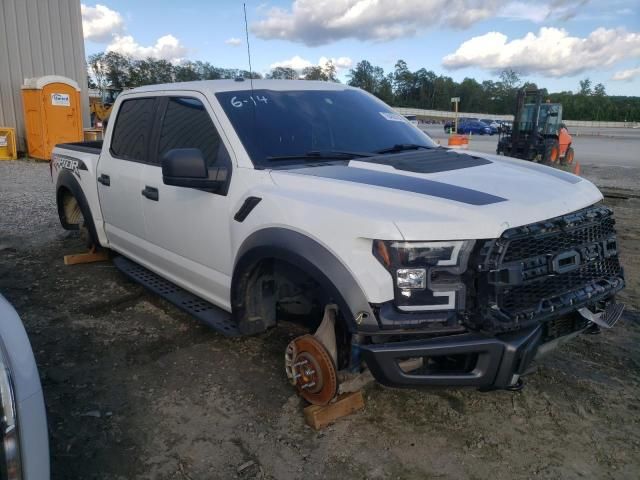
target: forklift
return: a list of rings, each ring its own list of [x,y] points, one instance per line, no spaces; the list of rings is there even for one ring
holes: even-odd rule
[[[89,100],[90,105],[91,123],[92,127],[98,127],[102,128],[106,119],[108,118],[116,98],[123,90],[109,87],[105,88],[101,89],[98,95],[90,95]]]
[[[502,131],[499,138],[496,153],[508,156],[555,166],[570,166],[574,160],[574,151],[571,145],[572,139],[565,126],[562,122],[562,105],[543,100],[543,91],[533,87],[526,87],[518,91],[515,114],[512,128]]]

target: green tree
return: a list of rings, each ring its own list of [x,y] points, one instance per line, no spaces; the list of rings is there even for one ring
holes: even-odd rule
[[[200,72],[197,64],[192,62],[187,62],[173,67],[174,80],[177,82],[191,81],[200,80],[202,79],[202,73]]]
[[[132,86],[157,84],[166,83],[171,83],[174,79],[174,67],[169,61],[150,58],[142,60],[137,60],[130,63],[129,71],[130,73],[129,79]]]
[[[326,77],[327,81],[335,82],[339,82],[338,78],[337,77],[337,71],[336,67],[331,60],[328,60],[326,64],[323,66],[323,70]]]
[[[377,96],[385,101],[393,100],[393,90],[392,86],[393,76],[386,76],[382,67],[374,66],[365,59],[357,64],[355,68],[350,70],[348,75],[349,79],[348,84],[365,90]]]
[[[269,72],[271,73],[267,74],[267,78],[272,79],[287,79],[289,80],[298,79],[298,75],[296,71],[292,68],[288,67],[277,67],[273,69]]]
[[[101,62],[105,71],[105,78],[108,86],[118,90],[131,86],[131,72],[132,62],[131,58],[112,51],[102,55]]]
[[[98,54],[93,54],[88,57],[87,62],[88,70],[95,86],[102,93],[108,85],[107,74],[107,68],[104,59],[104,53],[96,53]]]
[[[602,97],[606,96],[605,86],[601,83],[597,83],[599,84],[596,84],[593,90],[593,95],[598,97]]]
[[[592,92],[591,87],[592,83],[590,79],[588,77],[584,79],[579,81],[580,88],[579,93],[581,95],[591,95]]]
[[[366,60],[361,60],[347,75],[349,84],[372,93],[385,102],[394,106],[405,106],[447,111],[451,109],[450,97],[461,96],[461,111],[495,114],[513,114],[516,92],[521,86],[539,88],[533,83],[523,81],[518,73],[512,70],[500,72],[498,81],[486,80],[481,83],[472,78],[466,78],[459,83],[448,77],[423,68],[412,72],[401,58],[396,63],[393,71],[388,73]],[[103,91],[107,88],[124,88],[150,84],[178,81],[247,78],[261,78],[260,74],[239,69],[214,66],[208,62],[190,61],[174,65],[165,60],[153,59],[135,60],[115,52],[92,54],[86,59],[89,75],[88,84]],[[636,122],[640,121],[640,97],[607,96],[604,85],[599,83],[593,86],[589,78],[580,81],[580,90],[576,94],[569,91],[548,94],[544,88],[544,97],[562,105],[564,118],[575,120],[598,120]],[[313,66],[303,71],[304,78],[328,81],[337,81],[336,69],[331,61],[322,66]],[[267,78],[296,79],[300,76],[294,69],[279,66],[268,74]]]
[[[328,77],[324,70],[321,66],[310,66],[303,69],[302,73],[302,77],[306,80],[312,80],[327,81]]]

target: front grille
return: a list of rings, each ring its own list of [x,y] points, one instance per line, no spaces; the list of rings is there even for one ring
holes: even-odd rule
[[[525,259],[550,253],[572,249],[579,245],[594,243],[604,238],[608,238],[615,234],[614,226],[615,220],[611,217],[606,217],[599,223],[595,223],[570,231],[555,231],[549,234],[538,237],[533,235],[517,239],[512,241],[503,259],[506,262],[517,260]]]
[[[617,258],[610,258],[606,259],[600,259],[587,264],[573,271],[557,275],[542,275],[524,284],[505,289],[501,304],[503,308],[509,311],[525,310],[532,306],[536,306],[542,299],[549,299],[567,292],[574,292],[580,289],[586,289],[593,294],[597,292],[599,287],[604,289],[608,284],[607,279],[617,276],[620,271],[620,266]]]
[[[567,215],[528,225],[507,230],[499,239],[485,242],[478,253],[477,262],[480,271],[476,291],[478,316],[476,320],[482,327],[500,331],[506,331],[524,327],[542,321],[558,317],[586,305],[591,305],[610,296],[624,286],[623,274],[618,258],[613,216],[611,210],[603,206],[594,206]]]

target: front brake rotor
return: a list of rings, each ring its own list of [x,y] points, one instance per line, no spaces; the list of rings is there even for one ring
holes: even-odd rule
[[[304,335],[293,340],[287,347],[285,355],[285,367],[287,375],[299,394],[311,404],[320,405],[325,405],[333,399],[337,391],[337,375],[336,368],[331,357],[321,342],[311,335]]]

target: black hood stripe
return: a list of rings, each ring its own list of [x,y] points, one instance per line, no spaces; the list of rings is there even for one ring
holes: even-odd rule
[[[294,173],[358,183],[382,187],[436,197],[473,205],[487,205],[506,201],[505,198],[466,188],[440,182],[408,176],[353,167],[333,165],[310,167],[291,170]]]

